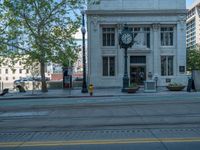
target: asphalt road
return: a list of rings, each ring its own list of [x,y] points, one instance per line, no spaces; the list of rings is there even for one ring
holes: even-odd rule
[[[87,150],[108,150],[127,150],[131,149],[144,150],[200,150],[200,102],[198,96],[191,97],[173,97],[169,100],[167,96],[162,98],[160,97],[132,97],[96,98],[92,99],[98,103],[89,103],[90,99],[74,99],[77,103],[72,104],[70,99],[70,103],[66,103],[66,99],[33,100],[3,101],[0,102],[0,150],[54,150],[66,149]],[[24,106],[30,106],[28,107],[21,107],[22,102]],[[42,105],[38,105],[41,100]],[[55,103],[60,105],[51,105]],[[60,104],[65,102],[65,104]]]
[[[150,129],[124,129],[108,129],[78,130],[65,131],[67,130],[59,131],[46,131],[41,132],[35,131],[36,132],[31,131],[27,132],[23,131],[19,132],[1,132],[0,137],[0,150],[44,150],[58,150],[62,149],[77,150],[99,150],[101,149],[110,150],[114,149],[119,150],[125,149],[124,150],[132,149],[143,150],[179,150],[199,150],[200,146],[200,128],[180,128]]]

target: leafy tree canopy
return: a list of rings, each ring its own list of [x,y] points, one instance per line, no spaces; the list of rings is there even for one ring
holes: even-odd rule
[[[76,33],[80,26],[80,17],[78,11],[83,2],[84,1],[70,0],[4,0],[0,2],[0,11],[2,12],[0,15],[0,45],[1,55],[8,56],[17,56],[22,57],[22,55],[28,55],[27,62],[30,63],[30,59],[33,62],[40,62],[40,73],[43,81],[42,91],[47,91],[46,86],[44,70],[44,64],[49,61],[59,63],[64,65],[68,65],[68,59],[75,61],[77,57],[77,52],[79,49],[74,40],[73,35]]]
[[[0,3],[0,53],[5,57],[17,58],[21,58],[26,59],[27,64],[35,63],[40,62],[40,72],[42,79],[42,91],[45,92],[47,91],[45,79],[45,63],[50,61],[52,62],[59,63],[65,66],[69,66],[69,59],[73,63],[77,58],[77,52],[79,48],[74,41],[73,35],[76,33],[80,26],[80,8],[87,4],[90,5],[98,5],[100,2],[100,0],[2,0]],[[25,55],[25,57],[21,56]]]
[[[196,70],[200,70],[200,46],[198,45],[193,48],[187,50],[187,70],[189,71]]]

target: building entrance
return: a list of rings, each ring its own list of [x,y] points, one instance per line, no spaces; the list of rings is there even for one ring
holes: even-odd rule
[[[146,79],[146,56],[130,56],[130,83],[136,83],[140,85],[143,84]]]
[[[130,83],[135,83],[140,85],[144,84],[144,82],[146,79],[146,66],[131,66],[130,69]]]

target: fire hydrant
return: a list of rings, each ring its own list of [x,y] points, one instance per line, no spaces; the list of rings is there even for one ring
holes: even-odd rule
[[[89,90],[90,96],[92,96],[94,91],[94,87],[93,84],[90,84],[89,86]]]

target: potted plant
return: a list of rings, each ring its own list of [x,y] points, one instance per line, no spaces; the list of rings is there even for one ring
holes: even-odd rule
[[[168,90],[173,91],[180,91],[184,89],[185,87],[185,86],[179,83],[171,83],[167,86],[166,86]]]
[[[135,83],[131,83],[127,89],[127,92],[130,93],[135,93],[140,87]]]

